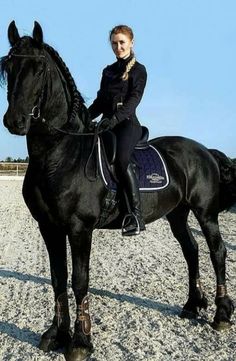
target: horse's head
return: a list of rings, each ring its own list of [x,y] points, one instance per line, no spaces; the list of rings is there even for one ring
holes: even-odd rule
[[[72,76],[65,64],[57,52],[51,47],[43,42],[43,34],[41,26],[35,21],[32,37],[28,36],[20,37],[14,21],[9,25],[8,32],[8,37],[11,47],[8,55],[2,58],[0,65],[1,75],[7,79],[8,91],[8,109],[4,117],[4,124],[12,134],[25,135],[34,127],[34,132],[48,132],[50,128],[62,127],[66,122],[69,129],[83,131],[85,125],[88,118],[88,113],[81,95],[78,91]]]
[[[8,109],[4,117],[4,124],[12,134],[25,135],[29,130],[32,120],[37,119],[40,115],[40,106],[42,101],[45,84],[45,78],[47,70],[47,63],[42,44],[43,44],[43,33],[40,26],[36,21],[35,23],[32,37],[26,36],[20,37],[14,21],[9,25],[8,32],[8,37],[11,47],[8,55],[1,60],[1,70],[2,76],[6,75],[8,88]]]

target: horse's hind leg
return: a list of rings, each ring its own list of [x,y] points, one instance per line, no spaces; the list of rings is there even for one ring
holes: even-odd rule
[[[208,245],[210,251],[210,255],[216,276],[216,295],[215,302],[217,307],[215,316],[214,321],[212,325],[214,329],[220,330],[231,327],[231,323],[230,319],[232,314],[234,310],[234,305],[227,293],[225,275],[225,269],[226,249],[219,230],[218,219],[218,214],[207,214],[201,210],[202,211],[194,212],[199,222]]]
[[[71,341],[70,330],[70,322],[67,292],[67,272],[66,249],[66,236],[62,230],[49,223],[39,223],[40,230],[45,242],[49,256],[52,284],[55,297],[55,313],[51,327],[44,333],[39,344],[39,348],[45,351],[55,350],[68,345]]]
[[[91,324],[89,312],[88,287],[89,281],[89,264],[92,235],[92,230],[87,228],[81,220],[77,220],[69,232],[69,241],[71,246],[72,260],[72,286],[76,301],[77,306],[74,333],[72,341],[68,350],[65,356],[67,361],[82,361],[94,350],[91,341]]]
[[[166,216],[170,224],[173,234],[180,244],[188,267],[189,277],[189,291],[188,300],[182,310],[181,317],[192,318],[197,317],[201,308],[207,308],[207,300],[201,288],[199,272],[198,245],[193,236],[187,222],[188,215],[190,210],[186,206],[180,205],[173,211]]]

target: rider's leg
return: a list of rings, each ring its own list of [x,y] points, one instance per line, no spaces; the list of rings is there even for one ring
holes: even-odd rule
[[[124,236],[137,235],[141,231],[145,230],[145,224],[142,217],[140,197],[138,183],[134,169],[132,164],[129,164],[126,171],[123,175],[123,183],[124,189],[126,193],[132,214],[127,216],[123,223],[122,234]]]
[[[131,158],[134,148],[138,141],[141,137],[142,131],[140,124],[136,121],[127,119],[114,128],[115,133],[117,138],[117,156],[116,161],[117,175],[119,179],[121,185],[126,194],[131,212],[133,216],[126,217],[122,233],[124,235],[128,235],[139,234],[140,230],[146,229],[141,216],[140,198],[138,184],[134,170],[130,162]]]

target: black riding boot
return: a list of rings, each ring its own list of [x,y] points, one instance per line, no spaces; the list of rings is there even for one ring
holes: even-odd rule
[[[127,168],[126,174],[124,174],[123,183],[124,189],[126,193],[128,200],[130,211],[130,213],[125,216],[123,221],[122,228],[122,235],[127,236],[138,235],[141,231],[145,230],[145,224],[142,217],[141,210],[141,206],[139,190],[137,179],[133,167],[130,163]]]

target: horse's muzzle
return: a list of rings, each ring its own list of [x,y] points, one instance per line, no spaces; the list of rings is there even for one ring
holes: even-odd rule
[[[15,118],[15,117],[9,115],[8,112],[4,115],[3,122],[4,126],[6,127],[11,134],[20,135],[24,136],[25,135],[28,133],[30,126],[31,117],[29,115],[27,116],[23,116]]]

